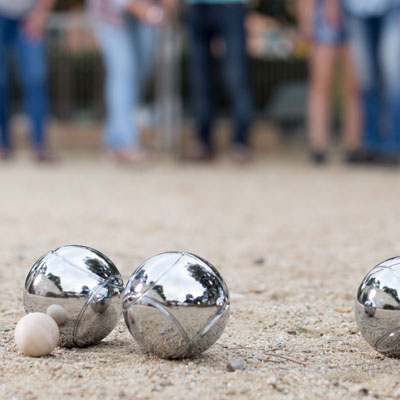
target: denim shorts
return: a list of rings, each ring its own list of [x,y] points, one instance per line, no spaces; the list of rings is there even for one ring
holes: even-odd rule
[[[345,31],[344,24],[339,27],[333,25],[326,19],[325,12],[323,2],[319,1],[318,0],[315,12],[314,21],[314,39],[315,43],[336,46],[341,46],[347,42],[347,36]]]

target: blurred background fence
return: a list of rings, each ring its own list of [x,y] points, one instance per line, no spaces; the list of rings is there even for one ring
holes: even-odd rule
[[[283,12],[269,15],[259,12],[250,12],[247,23],[249,35],[248,45],[250,56],[250,77],[254,100],[255,118],[275,122],[288,127],[295,127],[304,124],[305,108],[307,93],[307,48],[301,41],[291,18],[282,17]],[[75,11],[56,11],[50,18],[48,29],[49,85],[52,104],[52,115],[56,120],[67,121],[100,121],[104,116],[103,90],[104,72],[100,54],[88,20],[82,8],[78,7]],[[190,117],[190,91],[188,79],[188,52],[189,46],[184,24],[180,22],[160,43],[154,76],[144,102],[151,106],[168,103],[168,96],[176,102],[179,109],[178,116],[183,120]],[[221,76],[217,69],[215,80],[215,90],[217,110],[220,116],[226,116],[228,109],[228,103],[224,94]],[[20,109],[21,93],[15,84],[14,97],[14,109]],[[168,46],[167,40],[174,44],[172,48],[173,54],[166,54],[161,47]],[[215,43],[215,53],[221,55],[224,51],[223,44]],[[279,5],[275,9],[282,10],[283,1],[276,0],[269,3]],[[170,84],[166,86],[164,80],[169,80]],[[175,60],[167,60],[172,56]],[[15,75],[12,82],[16,83]],[[266,1],[260,4],[266,5]]]

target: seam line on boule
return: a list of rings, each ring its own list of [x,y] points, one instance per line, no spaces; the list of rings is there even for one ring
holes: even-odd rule
[[[400,263],[398,263],[393,265],[392,265],[388,267],[387,268],[397,277],[395,278],[400,278],[399,273],[395,270],[392,268],[399,265]]]
[[[24,289],[27,290],[29,290],[32,285],[33,281],[36,279],[37,275],[41,268],[43,264],[43,261],[46,256],[47,255],[44,255],[38,259],[34,264],[28,276],[25,281],[24,285]],[[51,251],[52,254],[55,251]]]
[[[63,256],[59,254],[55,253],[55,256],[61,259],[72,267],[82,272],[84,272],[94,279],[99,282],[106,282],[108,278],[106,279],[98,275],[87,269],[80,268],[82,267],[77,265],[76,265]]]
[[[156,280],[145,292],[141,293],[139,298],[132,304],[136,304],[139,299],[143,299],[158,283],[159,280],[166,274],[181,260],[185,253],[183,252],[178,252],[180,255],[180,257],[170,266],[159,276]],[[164,254],[166,253],[161,253],[158,255]],[[140,268],[139,266],[138,271]],[[128,283],[129,285],[129,280]]]
[[[104,282],[101,282],[94,288],[92,290],[81,310],[76,320],[76,322],[74,326],[73,335],[73,341],[76,346],[81,347],[76,341],[77,332],[82,318],[91,301],[95,295],[100,289],[104,287]]]
[[[76,342],[75,340],[79,325],[84,314],[86,310],[93,298],[100,289],[106,287],[110,280],[111,281],[114,277],[113,275],[105,280],[103,278],[103,282],[99,282],[99,283],[96,287],[92,289],[91,293],[87,298],[87,299],[78,316],[74,327],[73,334],[73,340],[75,344],[79,346]],[[120,289],[121,289],[121,287],[116,285],[110,285]],[[122,287],[123,289],[123,284]]]
[[[206,326],[201,329],[190,341],[189,345],[193,345],[191,344],[200,337],[204,336],[223,316],[227,312],[228,312],[230,308],[230,304],[228,302],[218,314],[211,319],[211,321],[206,324]]]
[[[199,258],[207,267],[209,269],[214,273],[221,286],[221,287],[226,288],[226,290],[229,298],[229,290],[225,282],[222,277],[222,276],[215,266],[205,259],[195,254],[191,253],[187,253],[187,254],[192,256],[195,258]]]
[[[98,275],[87,269],[84,269],[80,266],[73,263],[63,256],[59,254],[54,251],[54,255],[64,261],[72,267],[82,272],[84,272],[98,282],[98,284],[93,290],[97,288],[98,286],[102,284],[103,286],[107,284],[116,277],[120,278],[122,282],[122,288],[123,286],[123,280],[121,274],[115,275],[110,276],[106,278],[104,278],[99,275]],[[112,286],[120,288],[120,286],[116,285],[110,285]]]
[[[385,352],[384,348],[380,347],[380,346],[384,340],[388,339],[391,335],[398,333],[399,333],[400,329],[400,327],[398,327],[396,328],[390,332],[385,334],[376,341],[374,347],[377,351],[381,352]]]
[[[160,303],[158,301],[148,297],[147,298],[143,298],[142,301],[149,304],[157,309],[165,315],[169,319],[173,322],[178,329],[182,336],[184,340],[186,345],[190,346],[190,340],[185,330],[177,319]]]

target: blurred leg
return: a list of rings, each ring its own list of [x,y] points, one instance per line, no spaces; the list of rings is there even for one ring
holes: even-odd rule
[[[346,151],[351,152],[357,150],[361,147],[361,131],[362,127],[361,114],[361,106],[359,88],[354,59],[352,53],[348,47],[342,48],[344,63],[344,79],[345,77],[344,90],[345,103],[344,112],[344,138],[343,136],[344,147]]]
[[[1,145],[4,150],[9,151],[12,147],[9,130],[9,117],[10,113],[9,94],[9,83],[8,52],[12,40],[13,32],[16,28],[10,20],[0,16],[0,123]]]
[[[148,81],[153,71],[155,56],[155,47],[159,32],[157,28],[155,28],[136,19],[132,16],[129,16],[130,31],[135,45],[135,59],[137,75],[136,81],[140,86],[140,96],[144,95]]]
[[[324,153],[327,149],[328,145],[331,115],[332,91],[336,57],[337,55],[337,47],[329,45],[316,44],[314,50],[310,64],[310,68],[311,82],[308,107],[308,125],[310,145],[312,150],[317,153]]]
[[[194,101],[195,117],[198,132],[202,143],[208,150],[212,151],[211,134],[211,126],[213,114],[213,102],[212,79],[213,72],[212,67],[213,63],[210,46],[212,34],[208,28],[208,22],[207,20],[208,14],[205,10],[211,6],[199,5],[189,6],[188,15],[191,38],[191,66],[190,70],[192,89],[192,97]]]
[[[376,153],[380,153],[381,143],[379,124],[380,106],[378,84],[378,80],[379,70],[377,62],[377,54],[379,34],[380,28],[379,21],[373,18],[364,18],[348,17],[347,21],[347,25],[351,47],[355,58],[358,80],[360,87],[362,112],[363,126],[363,140],[367,150]]]
[[[387,135],[384,142],[384,148],[386,152],[400,154],[400,11],[393,11],[383,18],[379,57],[383,83],[385,104],[387,108]]]
[[[106,72],[105,92],[107,111],[105,135],[105,143],[108,149],[121,150],[139,147],[140,142],[138,129],[133,120],[133,109],[138,97],[138,82],[134,80],[135,75],[134,50],[134,46],[128,31],[125,26],[121,27],[116,27],[105,24],[96,25]]]
[[[43,150],[46,146],[46,126],[48,115],[47,72],[47,62],[44,41],[33,41],[29,39],[19,26],[18,35],[18,52],[19,70],[24,93],[26,110],[31,120],[32,128],[32,139],[33,145],[36,150]]]
[[[224,62],[224,72],[226,84],[232,105],[233,116],[235,124],[235,143],[248,146],[248,133],[251,121],[251,98],[248,73],[248,58],[246,46],[246,40],[245,19],[246,9],[243,4],[225,5],[218,6],[219,18],[222,34],[226,43],[226,54]]]

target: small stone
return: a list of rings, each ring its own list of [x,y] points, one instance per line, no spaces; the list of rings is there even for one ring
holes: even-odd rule
[[[293,329],[297,331],[295,332],[302,333],[308,333],[310,332],[309,329],[308,329],[303,326],[297,325],[299,326],[297,326]]]
[[[272,300],[276,301],[280,299],[280,294],[276,292],[275,292],[273,293],[272,293],[270,297],[271,299]]]
[[[351,312],[351,308],[347,307],[340,307],[336,308],[336,311],[340,313],[349,313]]]
[[[20,261],[24,259],[25,257],[26,256],[22,253],[16,252],[18,253],[14,253],[12,257],[14,259],[12,260],[19,261]]]
[[[228,371],[233,372],[237,370],[244,370],[245,367],[243,359],[231,359],[233,360],[229,360],[226,367]]]
[[[267,384],[272,386],[276,384],[276,378],[273,376],[272,376],[268,378],[266,382]]]
[[[0,326],[0,332],[6,332],[10,331],[10,328],[9,328],[5,326]]]
[[[369,392],[368,389],[362,386],[358,385],[351,387],[350,390],[351,393],[356,395],[367,396]]]

